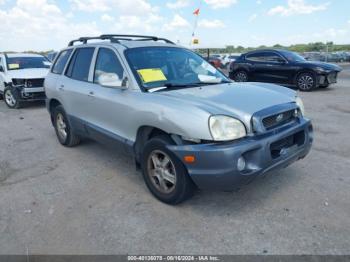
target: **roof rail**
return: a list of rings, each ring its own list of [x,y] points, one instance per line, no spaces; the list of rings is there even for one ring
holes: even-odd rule
[[[121,40],[128,41],[163,41],[170,44],[175,44],[175,43],[167,39],[163,38],[159,38],[154,36],[136,35],[115,34],[105,34],[100,36],[94,37],[80,37],[79,39],[73,40],[69,42],[68,46],[72,46],[77,42],[81,42],[82,44],[86,44],[90,40],[111,40],[109,41],[114,42],[118,43],[120,39]]]

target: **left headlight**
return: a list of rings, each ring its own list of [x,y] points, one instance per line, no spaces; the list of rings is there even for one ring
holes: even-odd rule
[[[220,115],[214,115],[209,118],[209,124],[210,132],[212,136],[215,141],[226,141],[238,139],[246,136],[246,130],[244,124],[240,121],[234,118],[228,116]]]
[[[302,99],[300,97],[296,97],[296,100],[295,101],[298,107],[299,107],[301,112],[304,117],[305,115],[305,109]]]

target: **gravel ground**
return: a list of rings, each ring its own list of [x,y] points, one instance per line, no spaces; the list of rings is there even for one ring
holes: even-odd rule
[[[350,160],[349,156],[350,146],[349,132],[350,128],[350,66],[345,66],[345,71],[340,75],[339,83],[332,88],[301,94],[306,106],[307,114],[313,121],[315,128],[315,141],[313,149],[307,158],[292,165],[288,168],[259,179],[237,192],[198,192],[193,199],[175,207],[165,205],[154,199],[147,190],[139,173],[135,171],[133,161],[114,149],[89,141],[73,149],[64,148],[58,143],[46,110],[42,104],[29,105],[21,110],[10,110],[0,101],[0,254],[92,254],[124,254],[128,253],[159,254],[313,254],[350,254]]]

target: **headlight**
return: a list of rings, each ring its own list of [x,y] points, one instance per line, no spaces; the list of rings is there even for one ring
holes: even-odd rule
[[[13,85],[17,86],[21,86],[25,85],[25,80],[23,79],[12,79],[12,81]]]
[[[209,122],[210,132],[212,136],[215,141],[225,141],[238,139],[243,137],[246,136],[246,131],[245,127],[242,122],[234,118],[222,115],[214,115],[209,118]]]
[[[303,102],[301,98],[300,97],[296,97],[296,100],[295,101],[297,105],[300,109],[301,112],[304,117],[305,114],[305,110]]]
[[[316,72],[321,74],[325,73],[329,73],[331,71],[326,69],[325,69],[321,67],[316,67],[315,70]]]

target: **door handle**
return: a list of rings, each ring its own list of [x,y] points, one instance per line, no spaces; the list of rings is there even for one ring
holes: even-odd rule
[[[93,91],[90,91],[88,94],[89,97],[94,97],[95,95]]]
[[[64,91],[64,85],[62,83],[58,88],[60,91]]]

